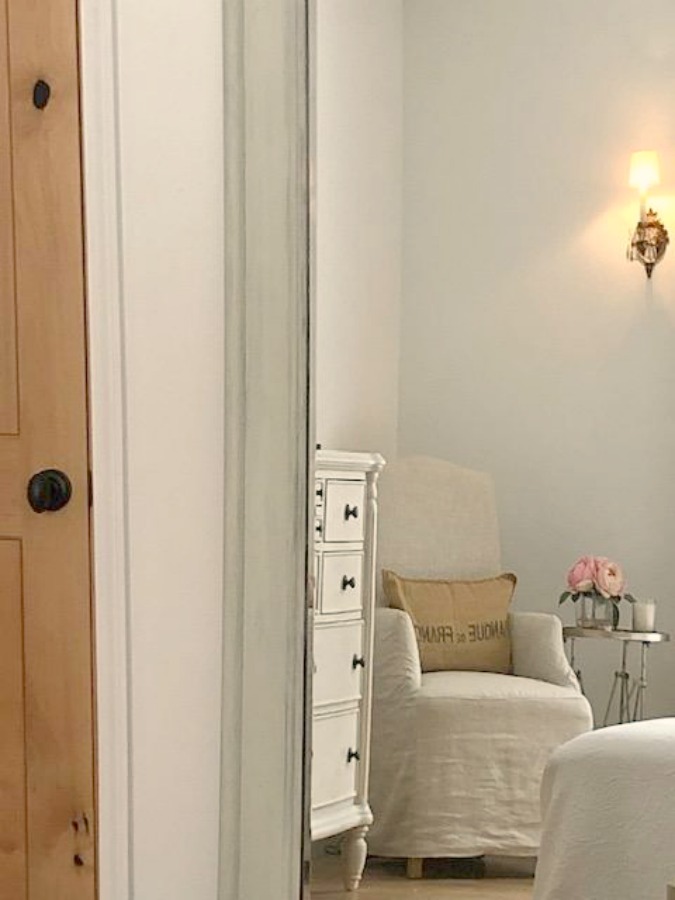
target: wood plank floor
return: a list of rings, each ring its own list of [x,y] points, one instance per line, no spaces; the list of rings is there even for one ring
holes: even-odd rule
[[[322,853],[314,858],[311,889],[312,900],[400,900],[411,898],[417,900],[531,900],[532,896],[534,862],[529,860],[507,860],[487,859],[486,878],[474,880],[458,878],[455,865],[448,861],[434,860],[425,862],[425,877],[421,880],[410,880],[406,877],[404,862],[369,859],[359,893],[346,893],[341,886],[341,858]]]

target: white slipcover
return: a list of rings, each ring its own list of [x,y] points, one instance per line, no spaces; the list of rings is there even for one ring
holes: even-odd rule
[[[422,674],[413,626],[408,614],[397,610],[377,610],[370,796],[374,819],[369,836],[369,851],[376,855],[401,857],[462,857],[489,854],[528,856],[537,854],[540,834],[539,792],[542,773],[552,751],[560,744],[593,727],[590,709],[564,656],[560,622],[556,617],[542,614],[513,613],[514,672],[512,676],[478,672],[437,672]]]
[[[471,578],[491,577],[501,573],[499,533],[493,483],[488,474],[463,468],[439,459],[428,457],[405,457],[388,463],[379,480],[379,505],[377,569],[391,569],[404,576]],[[378,577],[377,594],[380,605],[385,605],[381,581]]]
[[[554,752],[545,772],[542,790],[544,828],[535,880],[534,900],[665,900],[667,885],[675,880],[675,718],[669,718],[609,727],[577,738]]]
[[[564,655],[561,623],[553,614],[514,613],[511,620],[514,676],[469,672],[421,673],[414,628],[406,612],[379,609],[375,627],[374,686],[370,796],[374,817],[368,841],[371,854],[410,857],[458,857],[485,854],[536,855],[540,836],[539,789],[544,767],[553,748],[592,727],[592,712]],[[409,457],[390,463],[379,481],[378,571],[387,567],[402,575],[465,578],[491,577],[502,572],[494,489],[491,477],[430,457]]]

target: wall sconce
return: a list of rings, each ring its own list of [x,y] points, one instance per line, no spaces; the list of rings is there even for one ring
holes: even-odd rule
[[[667,231],[654,211],[647,207],[647,190],[660,182],[658,157],[656,151],[640,151],[632,153],[630,165],[629,185],[640,190],[640,219],[630,242],[627,255],[629,260],[638,260],[645,266],[647,277],[651,278],[653,268],[664,256],[669,240]]]

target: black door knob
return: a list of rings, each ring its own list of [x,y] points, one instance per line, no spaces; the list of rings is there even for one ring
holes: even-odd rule
[[[33,90],[33,104],[37,109],[42,110],[46,107],[49,101],[51,93],[50,85],[40,78],[35,84]]]
[[[32,509],[37,513],[58,511],[67,505],[72,495],[72,485],[67,475],[63,471],[52,469],[47,469],[33,475],[28,483],[27,494],[28,501]]]

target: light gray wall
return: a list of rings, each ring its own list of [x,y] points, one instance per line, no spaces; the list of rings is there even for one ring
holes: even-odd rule
[[[121,0],[117,5],[120,134],[120,196],[122,224],[129,540],[132,857],[134,896],[147,900],[216,900],[219,828],[223,466],[224,298],[222,3],[218,0],[189,4]]]
[[[660,626],[675,631],[675,595],[671,562],[675,540],[675,252],[671,250],[648,284],[641,266],[625,262],[625,243],[637,217],[637,198],[626,184],[630,151],[654,147],[662,154],[663,188],[655,203],[673,229],[675,178],[675,5],[669,0],[654,0],[647,15],[637,15],[633,2],[589,3],[585,0],[545,3],[538,0],[409,0],[405,3],[404,258],[399,427],[399,451],[428,453],[493,473],[498,488],[505,565],[519,574],[518,607],[553,611],[568,566],[581,553],[606,554],[624,564],[634,594],[658,599]],[[675,714],[675,645],[653,650],[650,712]],[[587,643],[580,648],[597,712],[618,656],[618,648]]]
[[[315,185],[314,286],[316,293],[316,439],[327,448],[379,451],[390,457],[396,450],[398,395],[402,174],[402,0],[317,0],[315,159],[313,181]]]

